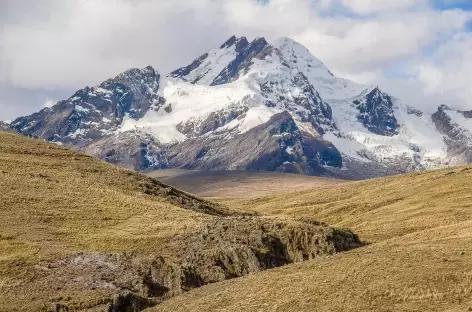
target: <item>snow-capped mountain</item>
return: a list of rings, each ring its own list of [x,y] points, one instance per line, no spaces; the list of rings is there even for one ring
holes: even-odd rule
[[[12,127],[11,129],[9,123],[1,121],[0,122],[0,131],[16,132],[12,129]]]
[[[362,85],[334,76],[325,65],[300,44],[288,38],[281,38],[269,43],[262,37],[249,42],[245,37],[237,38],[233,36],[220,47],[202,55],[190,64],[163,76],[150,67],[129,70],[95,87],[81,89],[69,98],[30,116],[18,118],[9,126],[25,134],[75,147],[101,159],[140,170],[173,167],[210,170],[230,170],[234,169],[273,170],[350,178],[363,178],[472,162],[472,112],[455,111],[443,106],[434,115],[428,115],[373,86]]]
[[[68,99],[58,102],[50,108],[46,108],[36,113],[26,117],[20,117],[12,122],[11,126],[16,129],[20,129],[22,133],[73,146],[82,147],[102,138],[115,133],[121,128],[124,118],[140,119],[151,109],[159,105],[164,101],[158,95],[160,76],[152,67],[147,67],[141,70],[137,69],[130,69],[114,78],[107,80],[95,87],[86,87],[78,91]]]
[[[472,111],[466,111],[452,110],[445,105],[441,105],[438,109],[438,111],[432,115],[432,119],[439,132],[444,135],[444,140],[448,150],[451,164],[455,164],[472,163]]]

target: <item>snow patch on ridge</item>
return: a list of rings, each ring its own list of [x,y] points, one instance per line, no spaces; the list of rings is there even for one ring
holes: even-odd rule
[[[274,108],[270,108],[266,106],[262,105],[262,106],[250,108],[246,114],[246,115],[242,122],[240,123],[239,128],[240,133],[244,133],[255,127],[260,125],[269,121],[271,117],[281,111]]]
[[[359,95],[369,87],[355,83],[345,79],[335,77],[323,63],[312,55],[304,46],[289,38],[283,38],[275,39],[270,45],[278,51],[275,55],[268,55],[262,60],[256,60],[250,72],[255,73],[260,77],[264,77],[267,73],[272,73],[280,76],[280,79],[288,79],[282,76],[290,77],[299,72],[303,73],[318,92],[324,100],[335,99],[345,99]]]
[[[208,55],[202,63],[198,68],[192,71],[186,76],[184,78],[189,81],[196,81],[197,84],[204,85],[210,85],[213,81],[221,72],[237,55],[236,49],[236,45],[229,46],[231,47],[220,49],[215,49],[209,52]]]
[[[370,162],[370,160],[359,155],[358,151],[365,149],[365,146],[355,140],[348,137],[339,137],[335,135],[335,134],[331,132],[324,135],[323,138],[331,143],[344,155],[362,162]]]
[[[323,138],[333,143],[339,151],[348,156],[359,160],[368,161],[370,160],[362,156],[362,151],[367,151],[381,161],[392,161],[399,157],[404,157],[412,159],[415,164],[423,166],[427,168],[437,168],[440,164],[447,156],[447,150],[442,135],[437,132],[430,116],[424,115],[418,116],[414,114],[409,114],[406,104],[394,99],[394,112],[400,126],[398,134],[391,136],[384,136],[375,134],[366,129],[364,125],[356,119],[357,111],[352,101],[358,98],[352,98],[342,101],[338,100],[329,102],[333,110],[333,115],[342,135],[341,137],[337,136],[332,133],[326,134]]]
[[[254,99],[255,93],[243,83],[237,83],[212,87],[200,85],[196,85],[178,80],[169,78],[161,80],[161,88],[160,93],[166,98],[166,103],[158,110],[149,110],[144,117],[137,121],[126,118],[122,124],[121,131],[131,130],[137,128],[142,129],[156,137],[162,143],[168,143],[185,140],[187,137],[176,129],[177,125],[188,120],[201,120],[209,116],[210,113],[222,110],[234,105],[242,105],[253,106],[258,103]]]
[[[446,112],[453,122],[463,129],[469,132],[468,136],[472,138],[472,119],[467,119],[462,113],[455,111],[451,110],[447,110]]]

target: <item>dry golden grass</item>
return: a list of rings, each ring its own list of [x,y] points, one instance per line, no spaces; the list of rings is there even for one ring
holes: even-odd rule
[[[194,287],[246,274],[284,263],[328,255],[362,245],[357,236],[348,231],[332,229],[307,218],[299,220],[289,217],[263,216],[232,210],[164,185],[150,177],[117,167],[59,146],[0,131],[0,311],[108,311],[112,305],[115,311],[135,311],[129,307],[139,305],[139,310]]]
[[[249,200],[243,199],[228,199],[222,198],[214,200],[242,210],[251,210],[274,215],[311,216],[318,220],[329,224],[353,229],[365,239],[371,242],[396,237],[426,229],[447,225],[451,225],[472,219],[471,201],[472,197],[472,167],[460,167],[424,173],[419,173],[325,186],[299,192]]]
[[[219,199],[234,207],[277,215],[309,216],[336,226],[349,227],[372,243],[368,246],[331,257],[292,265],[213,285],[209,285],[172,299],[157,307],[152,311],[472,311],[472,166],[450,169],[327,186],[307,191],[251,200]]]
[[[140,247],[130,241],[130,234],[141,239],[152,233],[150,238],[158,244],[160,240],[172,237],[178,229],[191,228],[200,222],[202,215],[173,205],[165,196],[146,195],[143,186],[147,181],[145,177],[134,172],[121,169],[61,147],[0,132],[0,219],[2,224],[0,231],[3,245],[17,245],[38,255],[51,253],[59,244],[58,252],[63,253],[64,245],[71,250],[122,250],[126,248],[136,249]],[[3,258],[15,258],[8,252],[1,252]],[[25,223],[29,229],[25,231]],[[16,247],[14,253],[19,253]]]
[[[351,228],[372,244],[349,252],[267,271],[241,278],[205,286],[174,298],[156,307],[153,311],[465,311],[472,310],[472,166],[425,173],[324,186],[311,190],[262,198],[242,199],[220,198],[219,201],[235,208],[289,218],[293,216],[309,216],[332,225]],[[46,302],[77,296],[76,289],[56,289],[52,284],[41,288],[34,282],[40,269],[30,270],[56,259],[63,259],[81,252],[90,253],[122,252],[172,254],[178,247],[175,238],[183,232],[188,236],[197,235],[203,227],[219,221],[214,216],[185,209],[167,193],[154,189],[151,180],[142,175],[115,167],[55,145],[0,132],[0,311],[35,311]],[[98,291],[81,289],[79,306],[84,310],[104,300]],[[189,198],[190,208],[209,209],[210,213],[232,213],[182,193]]]
[[[128,252],[143,253],[152,249],[165,254],[164,246],[170,247],[175,236],[180,233],[198,232],[201,225],[211,220],[212,216],[177,207],[170,195],[153,193],[151,179],[131,171],[121,169],[62,147],[0,131],[0,311],[11,311],[18,310],[35,311],[40,303],[54,295],[38,289],[28,289],[29,281],[35,278],[29,271],[30,267],[43,262],[61,259],[80,252]],[[192,196],[181,193],[192,201]]]

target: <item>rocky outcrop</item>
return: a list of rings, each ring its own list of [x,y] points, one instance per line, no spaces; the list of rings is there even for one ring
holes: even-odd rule
[[[13,132],[17,132],[13,129],[12,129],[8,123],[1,121],[0,122],[0,131]]]
[[[432,115],[432,119],[438,131],[444,135],[444,140],[448,149],[448,153],[453,157],[453,162],[459,164],[464,164],[472,162],[472,146],[471,141],[472,133],[470,133],[466,130],[462,128],[452,120],[448,113],[451,109],[445,105],[441,105],[436,112]],[[470,112],[461,112],[466,119]]]
[[[204,60],[208,58],[209,54],[205,53],[199,57],[192,62],[192,63],[187,66],[178,69],[170,73],[169,76],[175,78],[183,78],[196,69],[202,64]],[[190,81],[193,83],[199,82],[197,78],[196,80]]]
[[[82,151],[89,155],[126,168],[138,171],[144,171],[167,168],[168,166],[165,148],[152,136],[146,133],[138,131],[128,131],[119,133],[115,135],[108,136],[84,147]]]
[[[168,246],[173,252],[166,251],[156,252],[150,251],[148,256],[121,253],[113,254],[80,254],[67,259],[47,263],[46,273],[42,270],[41,274],[43,283],[52,282],[58,289],[66,289],[72,286],[76,289],[92,289],[102,297],[95,301],[97,305],[109,311],[141,311],[166,299],[206,284],[219,282],[291,263],[304,261],[352,249],[363,245],[357,236],[348,230],[334,229],[310,219],[286,220],[266,217],[246,216],[234,216],[216,219],[202,228],[198,234],[184,233],[175,238],[173,245],[179,247]],[[94,308],[90,303],[82,303],[78,307],[61,301],[52,304],[54,308],[61,307],[65,311],[87,307]]]
[[[381,92],[379,88],[375,88],[367,94],[362,100],[356,100],[353,102],[359,111],[357,118],[370,132],[380,135],[387,136],[391,136],[397,133],[399,128],[399,125],[395,117],[393,110],[393,103],[391,98],[388,94]]]
[[[183,123],[177,124],[177,130],[185,135],[190,138],[195,138],[216,130],[221,127],[225,126],[232,121],[243,115],[247,112],[249,108],[243,105],[235,105],[226,109],[218,111],[212,112],[203,120],[196,120],[192,118]]]
[[[237,55],[235,59],[229,63],[213,81],[211,84],[212,86],[219,85],[231,82],[237,80],[241,71],[251,63],[252,59],[258,55],[268,44],[264,38],[257,38],[249,44],[244,47]]]
[[[79,148],[94,142],[113,133],[121,124],[125,116],[136,119],[140,118],[152,107],[159,107],[165,102],[158,94],[160,76],[151,66],[143,69],[130,69],[112,79],[107,80],[95,87],[87,87],[78,91],[67,100],[57,102],[54,106],[42,110],[29,116],[16,119],[11,124],[12,128],[23,134]]]
[[[336,131],[336,126],[333,120],[332,111],[330,105],[323,101],[318,93],[310,83],[304,73],[298,72],[288,83],[270,80],[264,82],[261,86],[261,92],[269,99],[265,104],[270,107],[279,107],[295,114],[301,121],[310,123],[315,130],[321,135],[329,131]]]
[[[470,119],[472,119],[472,110],[468,111],[463,111],[459,110],[458,112],[462,114],[465,118]]]

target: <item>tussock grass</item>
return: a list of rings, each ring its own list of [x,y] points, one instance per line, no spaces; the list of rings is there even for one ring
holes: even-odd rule
[[[362,246],[359,237],[348,230],[333,229],[306,218],[301,219],[283,216],[261,216],[255,213],[234,210],[194,196],[163,184],[147,176],[117,167],[56,145],[0,131],[0,311],[108,311],[112,305],[116,311],[129,310],[131,306],[147,307],[192,288],[293,262],[320,257]]]
[[[148,179],[131,171],[121,169],[61,147],[0,132],[0,214],[2,225],[0,229],[0,238],[3,245],[22,244],[30,250],[38,249],[38,256],[51,254],[51,250],[58,248],[57,252],[64,253],[64,246],[71,250],[92,250],[105,247],[109,251],[128,248],[139,252],[139,246],[128,244],[127,232],[144,237],[152,232],[152,239],[164,240],[172,237],[177,231],[195,227],[205,216],[175,205],[169,197],[146,194],[146,184],[150,183]],[[2,252],[3,257],[8,257],[9,252]]]
[[[152,311],[471,311],[472,305],[472,166],[466,166],[435,171],[326,186],[310,190],[255,199],[232,199],[222,198],[218,200],[235,208],[282,216],[309,216],[336,226],[349,227],[370,242],[369,246],[331,257],[287,266],[215,285],[210,285],[175,298],[157,307]]]
[[[29,268],[47,261],[64,258],[82,252],[114,252],[145,253],[152,249],[164,254],[172,252],[165,249],[178,234],[198,232],[201,226],[212,220],[210,215],[197,212],[203,207],[214,214],[232,214],[226,210],[213,204],[162,185],[148,177],[110,165],[62,147],[0,131],[0,281],[0,311],[11,311],[23,309],[34,312],[38,307],[35,302],[47,302],[49,297],[54,295],[40,289],[29,289],[28,281],[33,278]],[[83,300],[98,300],[91,297]]]
[[[216,201],[238,209],[253,211],[275,215],[304,216],[311,216],[318,220],[332,225],[350,228],[355,230],[364,238],[371,242],[388,239],[423,230],[442,226],[455,224],[472,219],[472,166],[445,169],[424,173],[418,173],[361,181],[322,186],[314,189],[254,199],[238,199],[212,198]]]

